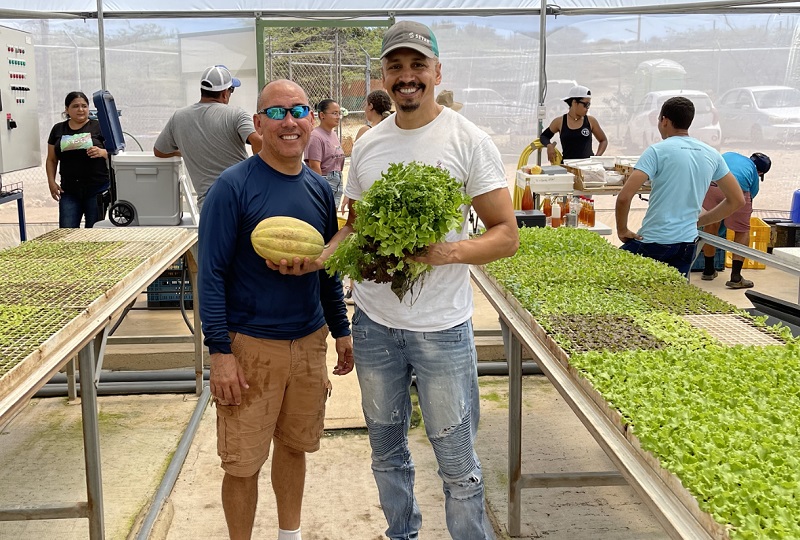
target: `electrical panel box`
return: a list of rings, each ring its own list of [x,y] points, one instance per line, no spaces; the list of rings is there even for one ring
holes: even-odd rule
[[[16,29],[0,26],[0,54],[0,74],[0,174],[41,165],[41,158],[35,61],[33,41],[30,34]]]

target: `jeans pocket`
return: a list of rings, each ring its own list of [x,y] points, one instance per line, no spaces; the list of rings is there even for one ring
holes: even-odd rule
[[[354,313],[351,322],[352,325],[356,325],[360,322],[363,315],[363,311],[356,305],[354,307]]]
[[[466,322],[464,324],[445,330],[434,332],[423,332],[423,340],[430,342],[449,343],[457,343],[463,341],[465,338],[466,327],[465,329]]]

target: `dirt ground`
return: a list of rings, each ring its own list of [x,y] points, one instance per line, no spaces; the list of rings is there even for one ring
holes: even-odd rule
[[[99,417],[106,533],[108,539],[125,539],[140,509],[147,506],[158,486],[197,401],[194,396],[172,395],[149,395],[99,397]],[[5,507],[73,503],[86,500],[86,496],[80,404],[69,404],[65,398],[33,399],[20,414],[5,426],[0,426],[0,470],[2,474],[0,493],[0,506]],[[88,521],[84,519],[66,519],[16,522],[0,522],[0,538],[9,540],[88,539]]]
[[[154,493],[194,407],[193,397],[173,396],[100,397],[103,470],[107,539],[126,539],[135,517]],[[4,489],[0,490],[0,506],[76,501],[85,499],[79,406],[66,404],[64,399],[35,400],[1,433],[0,466],[4,472]],[[364,429],[327,431],[320,451],[309,456],[302,532],[305,540],[381,540],[386,526],[371,473],[369,444]],[[631,540],[668,538],[630,487],[575,489],[536,489],[523,491],[522,538]],[[611,464],[544,376],[526,377],[524,387],[523,472],[594,471],[612,470]],[[207,409],[177,483],[151,537],[155,540],[224,539],[226,531],[219,494],[222,475],[215,449],[214,410]],[[500,377],[481,377],[482,415],[478,444],[486,485],[486,499],[500,538],[505,538],[507,511],[507,379]],[[435,458],[421,426],[411,430],[409,438],[417,470],[416,492],[423,515],[422,540],[447,539],[441,482],[436,473]],[[0,524],[0,538],[77,540],[88,538],[86,519]],[[267,467],[261,474],[261,495],[253,538],[276,537],[276,516]]]

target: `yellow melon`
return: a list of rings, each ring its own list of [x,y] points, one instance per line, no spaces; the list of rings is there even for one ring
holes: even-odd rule
[[[324,248],[324,241],[322,235],[311,225],[301,220],[285,216],[276,216],[262,220],[251,233],[251,242],[256,252],[262,257],[271,261],[276,264],[280,264],[281,259],[285,259],[291,267],[296,256],[302,259],[306,257],[312,260],[318,259]]]

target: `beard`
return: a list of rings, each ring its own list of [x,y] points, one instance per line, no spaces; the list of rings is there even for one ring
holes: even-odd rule
[[[397,107],[403,112],[411,112],[415,111],[420,108],[420,103],[411,103],[407,104],[397,104]]]
[[[423,84],[411,83],[396,83],[392,88],[393,93],[401,95],[400,90],[404,88],[411,88],[418,89],[423,92],[427,86]],[[403,103],[396,99],[396,105],[398,109],[404,112],[413,112],[420,108],[420,102]]]

